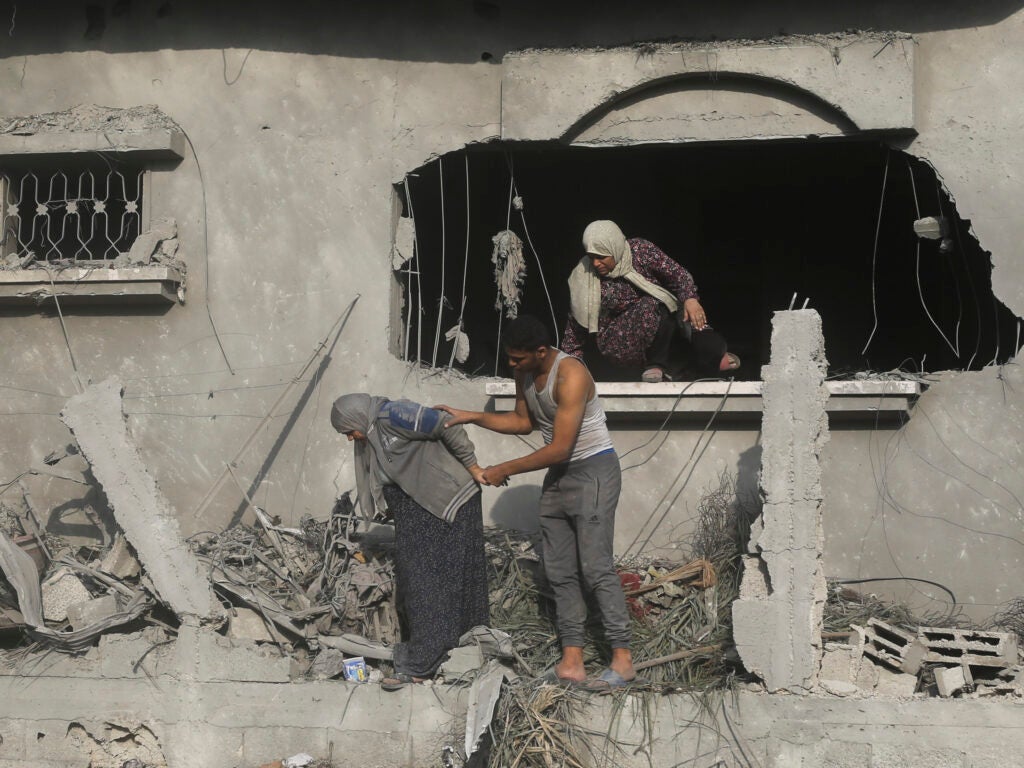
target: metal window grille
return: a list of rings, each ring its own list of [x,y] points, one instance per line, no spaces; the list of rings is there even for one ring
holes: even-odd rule
[[[109,169],[95,170],[61,168],[57,169],[0,172],[3,234],[0,240],[0,252],[26,258],[31,254],[35,261],[48,262],[62,260],[85,261],[111,260],[130,249],[141,230],[143,171],[136,169],[121,171]]]

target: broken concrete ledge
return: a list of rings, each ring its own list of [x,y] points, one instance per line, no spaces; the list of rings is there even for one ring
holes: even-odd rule
[[[274,649],[227,643],[210,631],[185,629],[177,642],[153,648],[152,638],[136,635],[108,638],[85,658],[62,657],[48,667],[44,656],[30,669],[0,672],[0,768],[86,768],[93,764],[89,751],[103,734],[144,728],[171,768],[251,768],[302,751],[321,758],[333,754],[336,765],[359,765],[365,768],[438,766],[444,747],[460,745],[468,697],[467,686],[410,686],[390,694],[374,684],[231,679],[268,664]],[[578,716],[593,734],[594,764],[633,768],[668,765],[874,768],[885,765],[1024,768],[1024,699],[1007,697],[994,701],[770,695],[743,689],[710,705],[691,695],[586,699]],[[231,659],[231,664],[192,665],[215,644]],[[83,746],[82,729],[92,737]]]

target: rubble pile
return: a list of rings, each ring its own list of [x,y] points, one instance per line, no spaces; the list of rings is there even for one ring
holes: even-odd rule
[[[820,684],[824,690],[837,695],[877,694],[899,696],[979,697],[1008,695],[1024,697],[1024,659],[1015,634],[954,627],[945,628],[922,626],[913,631],[870,617],[865,625],[851,624],[849,643],[826,643],[821,667]]]

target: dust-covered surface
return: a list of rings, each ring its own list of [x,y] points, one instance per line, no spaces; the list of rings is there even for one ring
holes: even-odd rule
[[[0,117],[0,134],[27,136],[43,133],[87,133],[132,134],[161,129],[178,129],[178,125],[155,105],[145,105],[126,108],[107,107],[91,104],[82,104],[63,111],[33,115]]]

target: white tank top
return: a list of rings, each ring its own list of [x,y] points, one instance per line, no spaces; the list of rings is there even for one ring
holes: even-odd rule
[[[524,397],[531,416],[540,427],[545,444],[551,444],[553,437],[554,418],[557,407],[553,394],[554,383],[557,379],[557,369],[562,359],[570,356],[560,350],[554,350],[558,353],[548,375],[544,389],[540,392],[536,391],[534,375],[526,374],[523,381]],[[586,404],[584,415],[570,461],[578,461],[614,448],[606,423],[606,417],[595,390],[595,395]]]

